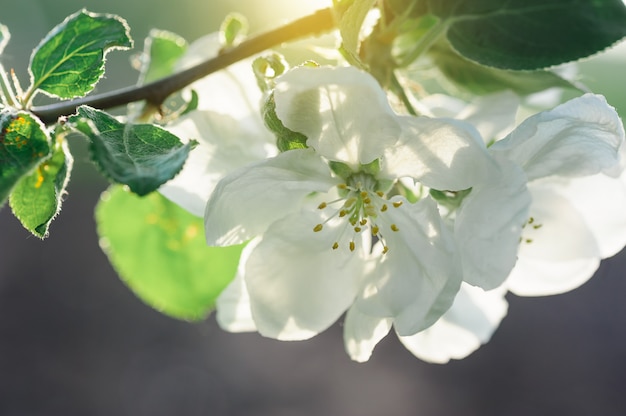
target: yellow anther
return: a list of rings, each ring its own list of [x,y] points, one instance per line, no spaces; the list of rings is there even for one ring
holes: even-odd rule
[[[344,183],[337,185],[338,188],[343,190],[347,189],[347,184],[342,184]]]
[[[365,204],[369,204],[371,203],[371,199],[368,197],[367,197],[363,199],[363,201]]]
[[[343,210],[342,209],[339,213],[339,217],[345,217],[347,215],[347,211]]]
[[[322,202],[322,203],[318,205],[318,209],[320,209],[320,210],[325,208],[327,207],[327,203],[326,202]]]
[[[349,244],[350,251],[352,251],[352,253],[355,249],[355,242],[353,241],[352,240]]]
[[[383,204],[380,210],[382,212],[383,212],[387,211],[388,207],[386,204]]]
[[[336,250],[339,246],[338,242],[335,242],[332,247],[333,250]]]
[[[364,220],[363,218],[360,222],[361,227],[362,226],[366,225],[368,221],[366,221],[368,220],[364,218]]]
[[[534,220],[535,221],[534,217],[530,217],[528,221],[528,224],[533,224]]]
[[[399,231],[399,229],[396,224],[391,224],[391,227],[390,225],[391,230],[395,232]]]
[[[381,197],[384,197],[384,193],[381,191],[376,191],[376,193],[379,197],[383,198]]]
[[[531,239],[526,239],[525,242],[529,244],[533,242],[533,240]]]
[[[538,229],[542,227],[542,224],[535,224],[537,225],[533,225],[533,229]]]
[[[322,224],[317,224],[313,229],[314,232],[318,232],[322,230],[323,226]]]
[[[352,226],[356,226],[357,222],[357,218],[351,218],[349,221]]]
[[[366,198],[368,196],[368,192],[366,191],[361,191],[360,194],[361,198]]]
[[[378,235],[379,231],[379,227],[377,226],[373,226],[371,229],[372,234],[374,235]]]
[[[393,202],[393,206],[396,208],[400,207],[403,203],[402,201],[395,201],[397,202]]]
[[[389,250],[388,246],[384,246],[383,249],[382,254],[386,254]]]
[[[354,227],[354,231],[358,233],[362,231],[362,228],[357,226],[358,227]]]

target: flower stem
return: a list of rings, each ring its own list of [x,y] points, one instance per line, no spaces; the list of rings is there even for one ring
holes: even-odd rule
[[[31,107],[31,111],[47,124],[56,122],[59,117],[73,114],[79,105],[88,105],[100,109],[107,109],[138,101],[144,100],[155,106],[160,106],[169,95],[212,73],[224,68],[232,64],[280,44],[300,38],[328,32],[336,27],[332,9],[326,8],[275,29],[250,38],[236,46],[224,51],[217,56],[188,69],[145,85],[128,87],[104,93],[73,100],[56,103],[48,105]]]

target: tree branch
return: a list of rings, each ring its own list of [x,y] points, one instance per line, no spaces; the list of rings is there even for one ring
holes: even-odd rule
[[[215,57],[188,69],[170,76],[145,85],[128,87],[79,99],[40,106],[34,106],[30,110],[46,124],[55,123],[59,117],[75,114],[77,106],[88,105],[100,109],[108,109],[134,102],[144,100],[156,106],[161,105],[167,97],[196,81],[227,66],[285,42],[308,36],[320,34],[335,29],[335,22],[331,8],[323,9],[278,28],[247,39],[237,46],[227,50]]]

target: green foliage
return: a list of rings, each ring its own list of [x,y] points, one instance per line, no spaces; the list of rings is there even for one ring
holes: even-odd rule
[[[29,69],[32,84],[26,97],[30,98],[38,91],[42,91],[50,95],[65,99],[83,96],[90,92],[104,73],[105,54],[112,49],[126,49],[132,47],[132,41],[129,35],[129,28],[123,19],[112,15],[94,14],[81,10],[67,18],[47,35],[36,48],[31,58]]]
[[[478,95],[486,94],[509,89],[521,95],[527,95],[539,92],[553,87],[580,90],[580,88],[551,71],[547,70],[523,71],[512,71],[483,66],[462,57],[452,50],[445,42],[441,42],[430,50],[429,55],[434,63],[446,78],[465,90]]]
[[[211,310],[218,295],[234,278],[243,245],[219,248],[205,246],[202,219],[194,216],[156,193],[140,198],[118,187],[114,187],[104,194],[96,209],[96,219],[102,247],[120,276],[136,295],[149,305],[167,315],[182,319],[195,320],[204,318]]]
[[[454,49],[463,56],[484,65],[513,70],[529,70],[540,69],[579,59],[591,55],[607,48],[626,37],[626,5],[620,0],[596,0],[592,1],[570,0],[511,0],[504,2],[500,0],[428,0],[429,12],[443,19],[448,25],[447,37]]]
[[[168,31],[160,30],[152,30],[149,35],[145,40],[140,72],[139,83],[141,85],[163,78],[172,74],[179,59],[183,56],[187,49],[188,45],[187,41],[178,35]]]
[[[8,29],[5,25],[1,24],[0,25],[0,54],[2,54],[10,38],[10,33]]]
[[[78,114],[69,118],[70,125],[90,139],[90,150],[92,159],[103,175],[113,182],[127,185],[135,193],[141,196],[145,195],[155,190],[164,183],[172,178],[179,172],[188,156],[189,152],[197,142],[193,141],[183,145],[178,138],[164,129],[152,124],[123,124],[107,113],[82,105],[78,110]]]
[[[25,175],[29,174],[31,170],[48,157],[51,151],[51,140],[43,124],[28,112],[20,111],[3,110],[0,114],[0,207],[4,204],[16,183]]]
[[[220,43],[224,49],[235,46],[243,40],[247,34],[248,30],[248,23],[246,17],[238,13],[230,13],[224,20],[221,25],[219,32],[220,36]]]
[[[36,170],[29,175],[23,177],[14,188],[9,200],[13,214],[17,217],[25,228],[39,238],[47,237],[50,224],[60,210],[65,191],[70,175],[73,160],[65,141],[59,139],[51,157],[39,165]]]
[[[291,130],[284,126],[282,122],[278,117],[276,112],[274,96],[270,95],[263,106],[262,113],[265,125],[269,130],[273,132],[277,139],[277,147],[281,153],[282,152],[294,149],[300,149],[309,147],[306,144],[307,137],[300,133]]]
[[[265,92],[271,91],[275,85],[275,79],[287,71],[289,66],[283,56],[277,53],[272,53],[272,54],[256,58],[253,62],[252,67],[258,85],[261,90]]]
[[[362,26],[367,15],[376,2],[376,0],[333,0],[335,12],[338,17],[338,26],[342,40],[342,51],[348,60],[355,64],[360,61],[358,57],[359,41],[359,36]]]

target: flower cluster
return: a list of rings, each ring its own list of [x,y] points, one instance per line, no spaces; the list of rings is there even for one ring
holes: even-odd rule
[[[204,215],[207,244],[217,246],[246,243],[236,278],[217,300],[217,320],[228,331],[254,331],[279,340],[305,340],[325,330],[345,314],[344,337],[347,353],[356,361],[367,361],[378,341],[393,328],[404,345],[416,356],[435,363],[463,357],[487,340],[506,313],[505,292],[531,296],[560,293],[578,286],[591,276],[602,258],[613,255],[626,244],[626,190],[621,179],[624,132],[620,118],[601,96],[588,94],[530,117],[506,134],[497,134],[507,125],[492,111],[488,120],[481,119],[479,110],[448,117],[404,115],[393,109],[384,90],[371,75],[353,67],[296,67],[278,78],[271,93],[276,116],[285,128],[305,136],[307,146],[279,153],[269,145],[274,140],[262,123],[258,110],[261,95],[253,96],[252,77],[236,73],[246,62],[228,72],[208,77],[198,89],[215,93],[226,86],[233,112],[206,104],[168,127],[178,135],[202,140],[180,175],[160,189],[163,194],[197,215]]]

